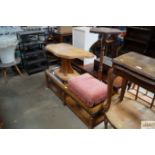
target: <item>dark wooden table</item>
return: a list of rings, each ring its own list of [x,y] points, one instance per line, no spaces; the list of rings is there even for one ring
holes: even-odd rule
[[[124,77],[124,82],[126,85],[128,80],[129,80],[145,88],[150,91],[155,93],[155,59],[149,57],[133,52],[129,52],[129,53],[122,55],[114,59],[113,58],[113,63],[114,73],[123,77]],[[125,90],[125,86],[124,88],[121,97],[121,99],[123,99]]]
[[[140,128],[140,122],[144,120],[155,121],[155,113],[150,109],[143,106],[141,105],[143,104],[138,104],[136,100],[131,103],[131,101],[124,98],[124,96],[128,80],[129,81],[131,81],[148,90],[155,93],[155,59],[145,56],[134,52],[130,52],[128,53],[120,56],[114,59],[113,60],[113,68],[109,71],[108,80],[108,96],[107,105],[109,109],[107,113],[107,116],[109,120],[115,124],[114,126],[121,127],[118,125],[122,124],[123,127]],[[116,104],[116,98],[114,101],[112,96],[113,82],[116,76],[118,76],[118,75],[123,77],[123,81],[122,88],[119,98],[119,99]],[[126,103],[129,101],[130,103],[131,104]],[[116,119],[117,117],[118,115],[118,119]]]

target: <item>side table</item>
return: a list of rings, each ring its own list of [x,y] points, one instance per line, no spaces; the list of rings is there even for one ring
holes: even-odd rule
[[[114,28],[109,28],[101,27],[97,28],[95,27],[91,29],[90,28],[90,32],[101,34],[101,46],[100,59],[98,73],[98,77],[101,81],[102,79],[102,74],[104,57],[105,49],[108,44],[107,40],[109,36],[109,35],[113,36],[113,40],[117,39],[116,38],[116,35],[121,34],[119,33],[123,32],[118,29]]]

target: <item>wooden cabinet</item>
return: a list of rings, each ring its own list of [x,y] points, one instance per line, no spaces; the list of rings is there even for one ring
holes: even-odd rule
[[[150,42],[151,41],[154,27],[138,26],[128,26],[126,30],[127,30],[126,32],[126,36],[124,38],[124,43],[122,47],[118,50],[118,55],[120,55],[128,52],[133,51],[143,54],[147,55],[147,53]]]

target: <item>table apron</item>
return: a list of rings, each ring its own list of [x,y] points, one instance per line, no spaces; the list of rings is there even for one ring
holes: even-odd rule
[[[147,78],[132,71],[130,71],[122,67],[115,65],[114,68],[114,74],[122,76],[124,78],[125,78],[130,81],[134,82],[134,83],[139,85],[147,89],[148,90],[152,91],[150,92],[155,92],[155,81],[152,80]]]

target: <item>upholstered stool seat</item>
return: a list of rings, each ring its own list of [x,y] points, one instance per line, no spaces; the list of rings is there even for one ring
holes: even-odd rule
[[[107,96],[107,85],[104,83],[98,80],[89,74],[87,73],[84,74],[73,78],[68,81],[68,89],[72,92],[88,107],[93,107],[93,106],[98,104],[105,100]]]

